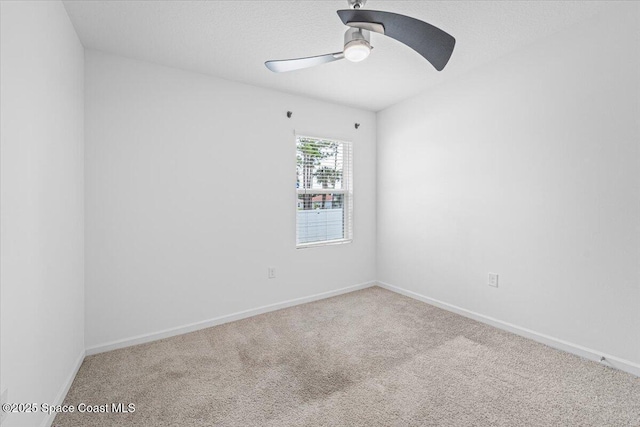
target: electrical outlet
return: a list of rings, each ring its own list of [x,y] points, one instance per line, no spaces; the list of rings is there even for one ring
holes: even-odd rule
[[[274,279],[276,276],[276,271],[275,267],[269,267],[268,270],[268,278],[270,279]]]
[[[8,389],[4,389],[1,394],[0,397],[0,404],[3,405],[8,402]],[[5,410],[0,410],[0,422],[3,422],[6,418],[8,414],[8,412],[3,411]]]
[[[494,287],[498,288],[498,274],[494,273],[489,273],[488,276],[488,285]]]

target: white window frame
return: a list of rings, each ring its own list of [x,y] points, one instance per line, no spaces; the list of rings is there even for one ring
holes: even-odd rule
[[[342,185],[343,189],[312,189],[296,188],[295,199],[295,205],[296,209],[295,222],[296,248],[301,249],[324,246],[347,244],[353,241],[353,168],[353,152],[354,146],[352,142],[333,138],[319,137],[299,134],[295,134],[294,145],[294,154],[297,154],[297,146],[299,138],[305,138],[335,142],[343,145],[343,177]],[[343,194],[343,238],[304,243],[298,243],[298,195],[307,193],[320,194]]]

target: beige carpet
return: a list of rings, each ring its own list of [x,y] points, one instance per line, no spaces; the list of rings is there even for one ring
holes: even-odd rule
[[[640,379],[376,287],[147,344],[92,356],[85,360],[64,403],[69,404],[135,403],[135,413],[59,414],[53,424],[60,427],[125,426],[519,426],[640,426]]]

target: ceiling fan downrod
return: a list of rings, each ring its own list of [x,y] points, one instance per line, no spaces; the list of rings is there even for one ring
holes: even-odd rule
[[[366,0],[347,0],[350,8],[353,9],[359,9],[365,6]]]

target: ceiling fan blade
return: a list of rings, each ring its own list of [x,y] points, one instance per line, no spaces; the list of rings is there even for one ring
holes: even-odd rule
[[[335,53],[309,57],[281,60],[273,60],[265,62],[265,66],[270,70],[274,72],[283,72],[296,70],[315,66],[334,61],[339,60],[344,58],[344,52],[337,52]]]
[[[352,23],[357,27],[367,22],[381,24],[384,28],[384,34],[401,42],[412,48],[426,59],[439,71],[445,67],[453,51],[455,44],[455,38],[438,28],[420,20],[406,16],[389,12],[361,9],[349,9],[336,11],[345,25]]]

